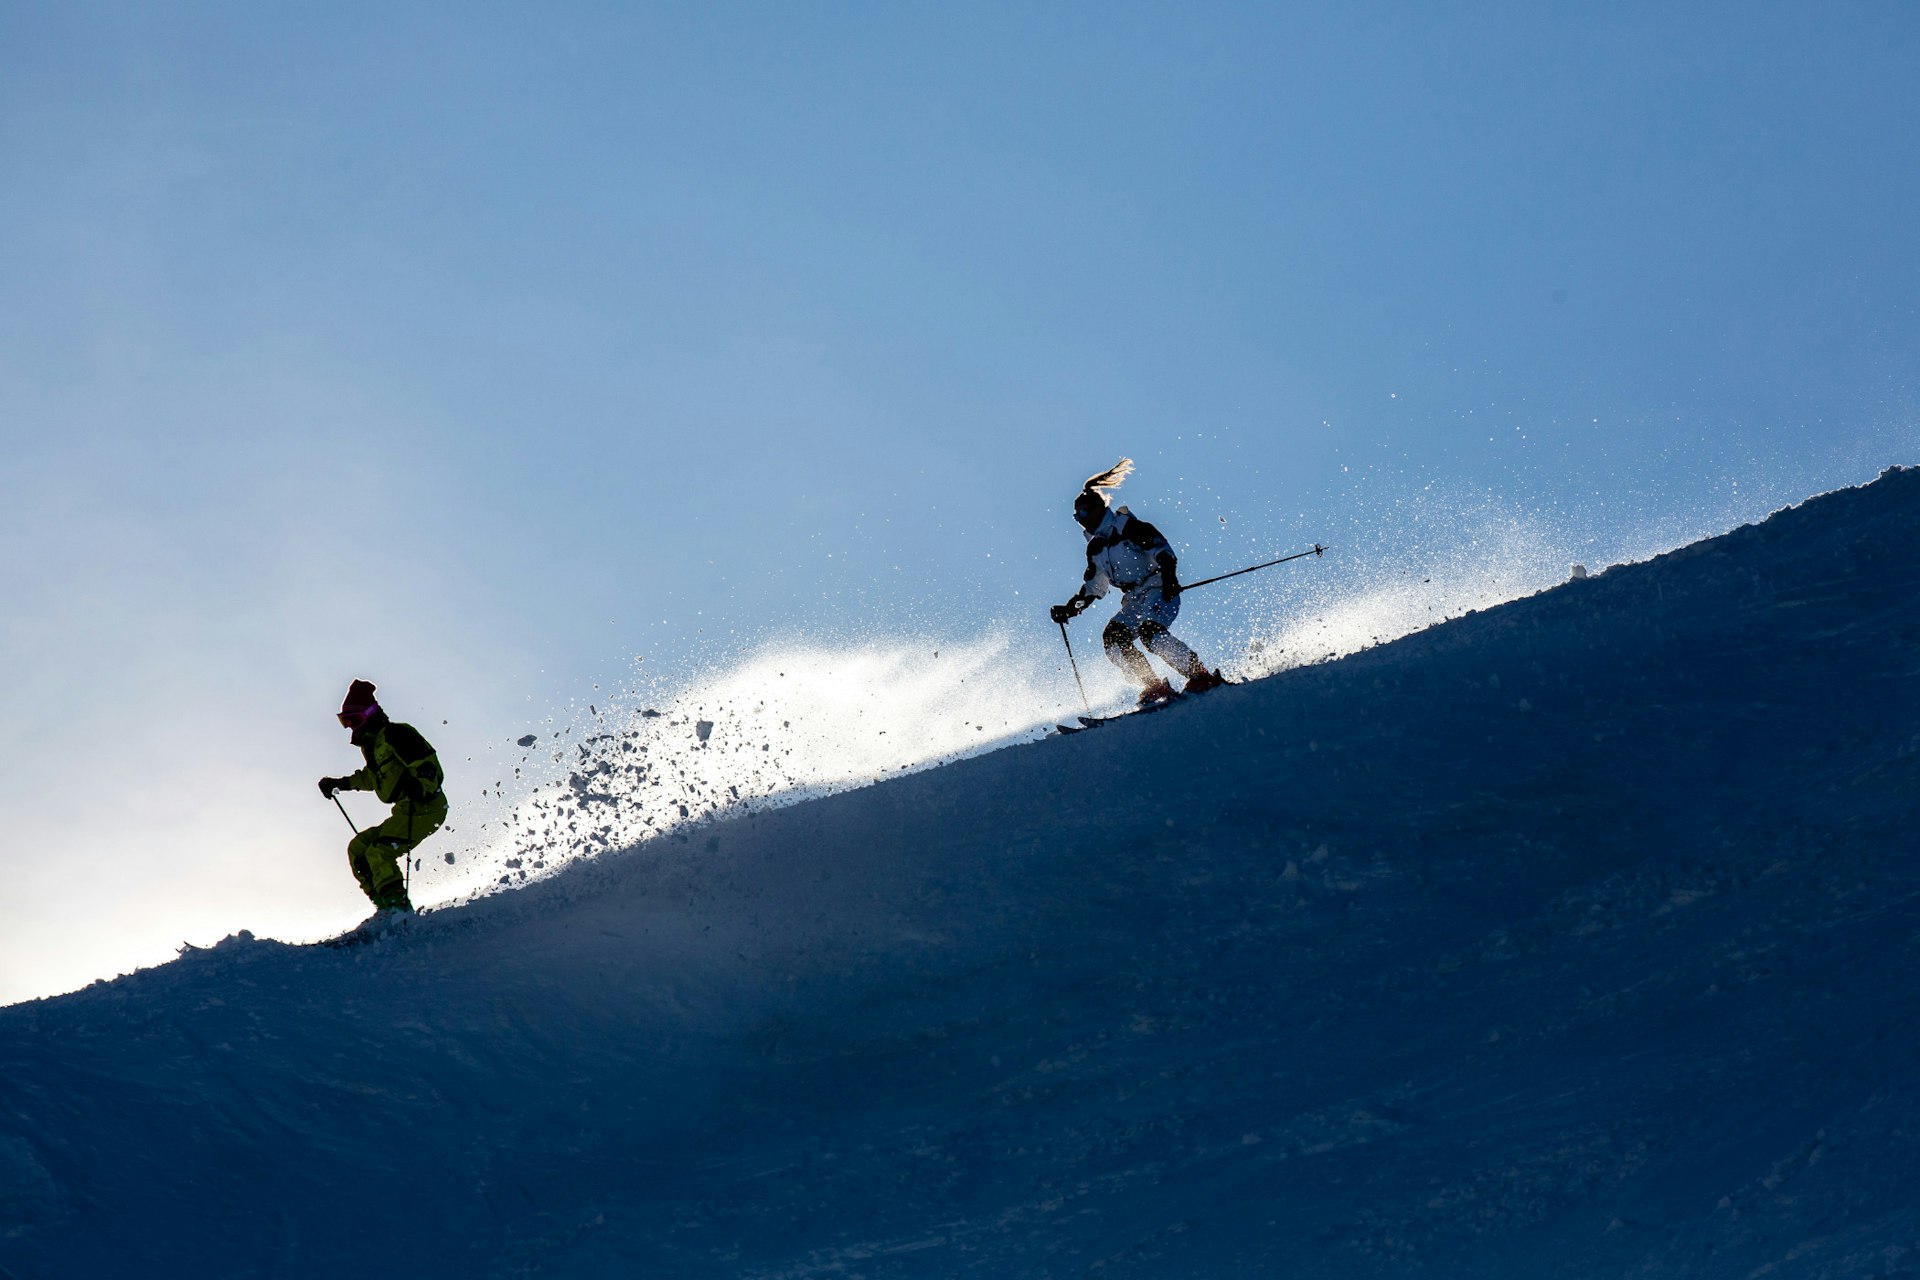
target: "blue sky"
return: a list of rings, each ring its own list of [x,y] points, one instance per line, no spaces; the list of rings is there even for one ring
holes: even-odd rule
[[[1128,452],[1142,464],[1123,496],[1182,543],[1190,572],[1223,570],[1313,540],[1473,538],[1431,515],[1408,534],[1407,502],[1517,511],[1617,548],[1653,529],[1698,535],[1915,456],[1917,12],[1902,5],[1345,6],[1229,5],[10,5],[0,12],[0,640],[15,692],[0,716],[0,809],[8,814],[0,999],[82,981],[182,938],[327,925],[359,911],[317,777],[353,763],[330,716],[349,678],[373,677],[393,705],[460,761],[646,659],[657,678],[790,637],[968,636],[997,623],[1052,658],[1042,607],[1072,589],[1079,546],[1065,508],[1079,479]]]

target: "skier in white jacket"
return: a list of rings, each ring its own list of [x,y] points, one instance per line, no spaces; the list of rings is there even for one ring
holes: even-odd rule
[[[1074,517],[1087,538],[1087,562],[1082,586],[1066,604],[1053,606],[1049,614],[1057,624],[1068,621],[1116,586],[1122,591],[1121,608],[1102,633],[1103,646],[1110,660],[1140,689],[1139,704],[1148,706],[1176,696],[1170,682],[1157,676],[1144,653],[1135,647],[1136,641],[1184,677],[1186,694],[1202,693],[1225,682],[1218,673],[1207,668],[1191,648],[1172,635],[1169,629],[1179,613],[1181,589],[1177,577],[1177,559],[1165,537],[1151,524],[1132,515],[1126,507],[1112,507],[1107,498],[1133,469],[1132,460],[1123,457],[1115,466],[1089,479],[1074,502]]]

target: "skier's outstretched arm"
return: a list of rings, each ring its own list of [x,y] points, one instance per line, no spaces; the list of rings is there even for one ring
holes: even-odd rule
[[[1103,562],[1098,559],[1099,554],[1108,544],[1096,537],[1088,542],[1086,564],[1081,585],[1075,597],[1088,602],[1104,597],[1112,583]]]
[[[1088,543],[1087,562],[1081,586],[1065,604],[1051,607],[1050,614],[1054,621],[1064,623],[1086,609],[1093,601],[1102,597],[1107,593],[1110,583],[1107,573],[1095,557],[1105,544],[1096,539]]]
[[[370,779],[370,771],[364,767],[353,774],[342,777],[324,777],[319,780],[319,790],[323,797],[332,799],[336,792],[344,790],[372,790],[373,786]]]

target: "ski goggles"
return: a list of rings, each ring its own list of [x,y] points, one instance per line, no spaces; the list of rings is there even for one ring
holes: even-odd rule
[[[362,727],[378,709],[377,704],[369,704],[363,707],[344,709],[336,715],[341,726],[351,729]]]

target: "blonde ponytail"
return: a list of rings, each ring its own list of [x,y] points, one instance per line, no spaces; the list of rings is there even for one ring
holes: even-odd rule
[[[1132,471],[1134,464],[1130,458],[1122,457],[1114,466],[1088,479],[1083,486],[1082,493],[1097,493],[1103,499],[1119,488],[1123,481]]]

